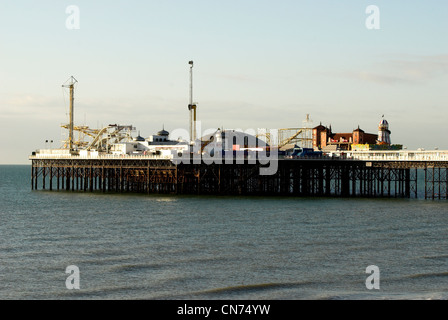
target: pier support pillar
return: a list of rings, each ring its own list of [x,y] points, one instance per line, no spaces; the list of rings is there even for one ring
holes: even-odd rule
[[[42,170],[42,189],[45,190],[46,188],[46,169],[43,165]]]
[[[34,161],[32,161],[31,172],[31,187],[33,191],[34,189]]]
[[[51,192],[53,189],[53,169],[50,165],[49,172],[49,186]]]

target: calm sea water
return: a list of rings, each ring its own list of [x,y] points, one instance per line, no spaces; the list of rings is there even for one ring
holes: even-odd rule
[[[348,199],[237,197],[125,195],[56,191],[30,191],[30,166],[0,166],[0,299],[444,299],[448,298],[448,202],[410,199]],[[80,290],[67,290],[65,283],[68,276],[65,271],[68,265],[77,265],[80,271]],[[368,290],[365,285],[368,265],[377,265],[380,270],[380,290]]]

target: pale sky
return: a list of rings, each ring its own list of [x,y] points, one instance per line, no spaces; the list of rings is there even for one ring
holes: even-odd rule
[[[413,1],[395,0],[314,0],[162,0],[155,1],[51,0],[0,0],[0,125],[1,141],[0,164],[26,164],[33,149],[45,148],[45,140],[55,140],[53,147],[59,147],[61,138],[60,125],[68,122],[68,96],[61,86],[72,74],[78,81],[75,94],[75,124],[86,124],[92,127],[114,124],[134,125],[145,138],[164,127],[169,131],[180,128],[188,130],[189,76],[188,60],[194,60],[194,101],[198,102],[198,117],[204,129],[221,127],[246,129],[300,127],[308,113],[315,124],[331,125],[334,132],[350,132],[359,126],[366,132],[375,133],[383,113],[390,125],[392,143],[402,144],[409,148],[448,149],[448,89],[448,0]],[[380,11],[380,29],[368,29],[365,24],[370,15],[365,10],[370,5],[376,5]],[[79,29],[68,29],[66,22],[71,15],[65,11],[70,4],[79,7]]]

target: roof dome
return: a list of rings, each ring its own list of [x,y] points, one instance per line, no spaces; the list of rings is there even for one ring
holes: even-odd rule
[[[138,134],[139,135],[132,140],[141,142],[145,141],[145,138],[144,138],[140,136],[140,132],[139,130]]]
[[[159,136],[169,136],[169,132],[163,129],[157,133]]]
[[[139,135],[135,138],[134,137],[134,141],[138,141],[141,142],[145,141],[145,138],[144,138]]]
[[[229,130],[222,130],[221,135],[222,139],[230,138],[233,140],[229,140],[230,145],[231,144],[238,144],[243,145],[247,143],[253,147],[258,146],[268,146],[268,144],[264,141],[253,135],[244,132],[231,129],[227,129]]]

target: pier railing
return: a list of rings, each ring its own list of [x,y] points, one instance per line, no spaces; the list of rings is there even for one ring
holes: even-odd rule
[[[420,150],[410,150],[386,151],[339,151],[330,153],[320,157],[303,157],[279,156],[278,159],[301,160],[346,160],[369,161],[399,161],[420,162],[430,161],[434,162],[439,161],[448,161],[448,150],[432,150],[428,151]],[[29,157],[30,160],[41,159],[67,159],[80,160],[84,159],[93,160],[140,160],[154,159],[167,160],[173,160],[173,155],[168,154],[156,155],[134,155],[102,154],[76,155],[66,154],[38,153]]]
[[[63,159],[84,160],[82,159],[91,160],[121,160],[126,159],[139,160],[154,159],[169,160],[173,158],[171,155],[115,155],[111,154],[99,155],[90,155],[86,156],[65,154],[36,154],[38,155],[33,155],[29,157],[30,160],[45,159],[52,159],[59,160]]]
[[[399,151],[348,151],[344,153],[341,152],[339,155],[342,158],[365,161],[410,161],[414,162],[418,161],[448,161],[448,150],[433,150],[429,151],[411,150],[401,150]]]

